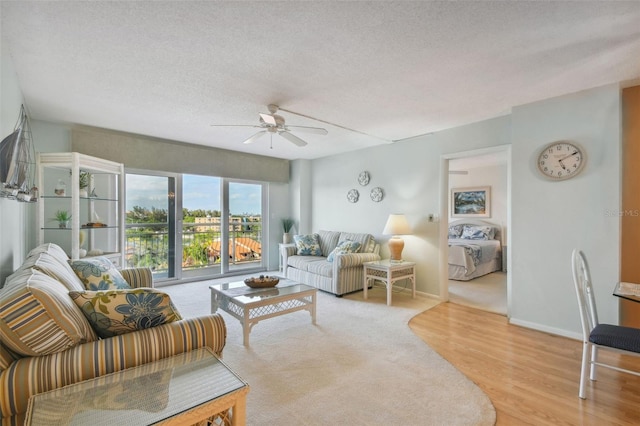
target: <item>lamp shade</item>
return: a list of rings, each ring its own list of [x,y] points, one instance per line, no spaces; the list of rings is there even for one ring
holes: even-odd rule
[[[383,231],[383,235],[401,235],[410,234],[411,230],[406,218],[403,214],[390,214],[387,221]]]

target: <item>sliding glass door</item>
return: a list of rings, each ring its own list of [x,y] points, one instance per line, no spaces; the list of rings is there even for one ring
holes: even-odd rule
[[[127,252],[127,266],[146,266],[152,268],[155,279],[164,280],[196,279],[202,277],[213,277],[264,270],[262,251],[263,234],[262,215],[265,204],[265,183],[234,181],[212,176],[128,173],[126,182]]]
[[[227,270],[233,272],[250,270],[263,267],[262,256],[263,231],[262,220],[263,192],[263,185],[258,183],[249,183],[230,181],[224,188],[228,194],[228,211],[229,234],[227,238],[229,251],[228,256],[229,262]]]
[[[166,175],[152,175],[137,173],[126,173],[126,243],[125,260],[128,267],[148,267],[152,269],[155,279],[171,279],[176,277],[175,261],[176,253],[176,176]]]
[[[182,178],[182,218],[181,227],[182,255],[181,269],[183,277],[218,276],[222,274],[222,267],[220,251],[222,202],[221,198],[222,184],[222,179],[218,177],[191,175],[184,174]]]

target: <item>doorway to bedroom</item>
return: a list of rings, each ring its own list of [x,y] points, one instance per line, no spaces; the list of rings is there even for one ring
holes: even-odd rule
[[[446,289],[444,293],[450,302],[508,316],[508,277],[509,181],[509,147],[496,147],[487,149],[455,154],[445,159],[446,166],[446,214],[442,214],[447,234],[445,248],[446,270],[441,272]]]

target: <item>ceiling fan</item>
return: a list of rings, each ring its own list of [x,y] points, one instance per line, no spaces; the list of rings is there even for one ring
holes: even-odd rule
[[[248,144],[253,143],[262,136],[268,133],[272,134],[278,134],[299,147],[307,146],[307,142],[291,133],[291,131],[299,132],[303,132],[321,135],[327,135],[328,131],[323,128],[300,126],[290,126],[286,125],[284,117],[277,114],[279,107],[273,104],[268,105],[269,114],[263,113],[259,114],[259,125],[211,125],[218,127],[251,127],[264,129],[254,134],[242,143]]]

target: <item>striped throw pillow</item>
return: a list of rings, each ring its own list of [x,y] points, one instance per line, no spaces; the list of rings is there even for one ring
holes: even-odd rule
[[[24,356],[39,356],[59,352],[79,344],[96,340],[97,336],[80,310],[69,296],[67,288],[59,282],[45,274],[34,269],[26,269],[12,275],[0,291],[0,336],[4,345],[17,354]]]

